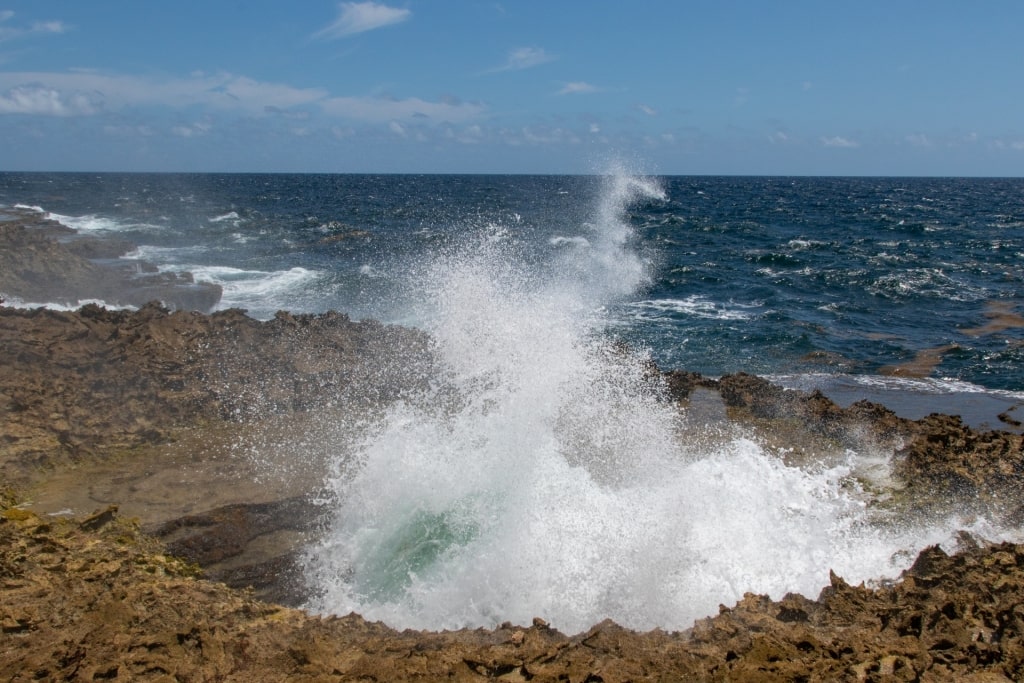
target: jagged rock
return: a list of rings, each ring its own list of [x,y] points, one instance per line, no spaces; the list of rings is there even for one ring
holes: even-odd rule
[[[157,540],[141,534],[133,524],[115,516],[99,527],[26,515],[0,514],[0,668],[10,681],[134,679],[251,681],[308,680],[528,680],[543,683],[561,681],[746,681],[1021,680],[1024,669],[1024,546],[1005,544],[967,549],[951,556],[935,548],[925,549],[899,582],[877,588],[850,585],[834,573],[817,600],[790,594],[778,601],[752,594],[681,633],[636,633],[607,620],[578,635],[565,635],[538,618],[531,626],[504,624],[497,628],[442,632],[396,631],[353,615],[323,618],[256,600],[251,594],[197,578],[195,566],[168,556]]]

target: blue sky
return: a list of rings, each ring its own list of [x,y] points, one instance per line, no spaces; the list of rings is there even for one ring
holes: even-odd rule
[[[0,1],[0,170],[598,173],[615,158],[642,172],[662,174],[940,175],[1024,176],[1024,3],[1017,0],[703,1],[412,0],[376,2],[234,0],[116,1]]]

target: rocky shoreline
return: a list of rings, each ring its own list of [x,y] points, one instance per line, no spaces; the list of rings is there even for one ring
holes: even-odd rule
[[[209,311],[220,301],[222,291],[219,285],[195,282],[190,273],[163,273],[146,261],[121,258],[130,253],[136,245],[120,239],[100,238],[81,234],[34,210],[3,208],[0,214],[0,294],[26,302],[57,303],[75,307],[88,300],[101,300],[109,305],[140,307],[151,301],[160,301],[173,309]]]
[[[399,631],[352,616],[320,618],[295,609],[306,597],[294,554],[305,535],[316,533],[318,511],[307,494],[322,475],[325,457],[308,444],[333,440],[350,417],[400,399],[436,375],[431,341],[419,332],[330,313],[253,320],[239,310],[199,313],[212,299],[171,298],[193,284],[176,280],[160,299],[129,312],[88,305],[73,311],[0,307],[0,483],[0,670],[3,680],[494,680],[569,681],[1019,680],[1024,677],[1024,545],[991,545],[963,533],[956,549],[926,548],[899,581],[854,587],[835,574],[818,597],[788,595],[777,601],[754,594],[679,633],[636,633],[606,621],[576,635],[561,634],[543,622],[439,633]],[[651,367],[649,381],[688,415],[732,422],[763,440],[778,457],[795,461],[821,452],[868,448],[891,454],[893,490],[877,502],[878,513],[905,518],[956,509],[1018,528],[1024,521],[1024,436],[1005,431],[977,431],[948,415],[906,420],[880,405],[861,401],[843,409],[821,394],[786,390],[745,373],[715,379]],[[0,291],[22,298],[11,282],[51,299],[99,297],[114,303],[152,292],[134,276],[95,263],[121,249],[78,238],[61,243],[59,225],[26,225],[0,221]],[[310,435],[299,463],[261,461],[283,451],[297,431]],[[259,468],[271,466],[273,480],[258,480]],[[81,289],[87,281],[110,289]],[[53,276],[53,291],[39,289]]]
[[[298,604],[303,598],[288,551],[249,563],[240,559],[248,546],[274,533],[307,531],[316,514],[300,496],[223,503],[209,497],[192,513],[159,520],[133,521],[110,506],[85,519],[49,515],[26,504],[66,471],[81,485],[93,464],[114,461],[118,472],[135,459],[157,458],[226,430],[258,431],[277,420],[388,403],[429,376],[430,342],[419,333],[329,314],[254,321],[238,310],[205,315],[152,305],[133,312],[87,306],[76,312],[0,308],[0,343],[7,353],[0,372],[4,432],[0,447],[0,472],[10,488],[0,520],[0,623],[0,668],[13,680],[99,679],[342,680],[478,680],[973,680],[1017,680],[1024,674],[1024,546],[983,544],[965,535],[956,555],[928,548],[899,582],[875,588],[849,586],[837,575],[817,599],[791,595],[777,601],[752,595],[683,633],[633,633],[607,621],[578,636],[560,634],[543,623],[450,633],[401,633],[353,616],[324,619],[262,600]],[[733,421],[785,430],[790,444],[890,448],[902,489],[899,514],[925,513],[936,506],[957,505],[1018,525],[1022,517],[1024,452],[1019,434],[972,431],[954,417],[934,415],[919,421],[903,420],[880,405],[863,402],[842,409],[820,394],[786,391],[758,377],[740,374],[716,379],[651,368],[652,381],[664,382],[668,401],[715,400]]]

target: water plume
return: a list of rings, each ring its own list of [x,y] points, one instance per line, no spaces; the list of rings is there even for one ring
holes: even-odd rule
[[[324,535],[307,553],[308,577],[316,595],[309,607],[322,612],[359,614],[398,627],[441,629],[528,622],[539,615],[564,631],[575,633],[607,617],[631,628],[685,628],[723,603],[730,604],[747,592],[817,594],[832,568],[853,581],[897,572],[899,550],[942,538],[876,528],[865,521],[865,497],[851,479],[852,461],[807,468],[790,467],[747,438],[726,439],[709,448],[681,438],[679,408],[663,398],[643,356],[609,341],[602,311],[641,287],[650,275],[648,263],[632,249],[627,210],[632,202],[662,200],[661,188],[649,179],[614,173],[606,178],[592,218],[580,227],[582,239],[558,245],[542,264],[524,256],[511,229],[495,226],[417,270],[410,288],[420,297],[420,319],[431,334],[443,372],[430,387],[393,406],[377,421],[364,426],[353,455],[338,458],[337,473],[329,482],[332,509]]]

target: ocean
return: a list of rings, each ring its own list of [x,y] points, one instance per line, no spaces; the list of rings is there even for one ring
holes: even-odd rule
[[[336,614],[353,610],[400,627],[437,628],[522,623],[541,615],[569,632],[609,617],[634,628],[680,628],[753,590],[779,597],[792,589],[816,596],[832,568],[852,582],[899,574],[916,550],[968,528],[992,538],[1006,535],[982,519],[951,516],[912,525],[870,523],[866,462],[878,463],[878,453],[854,453],[800,466],[786,465],[748,434],[679,443],[679,412],[650,395],[640,364],[623,360],[622,345],[665,368],[694,371],[713,377],[741,371],[758,374],[790,388],[819,389],[842,405],[867,397],[914,419],[934,411],[959,414],[973,426],[1012,429],[1024,402],[1024,179],[729,177],[650,177],[618,171],[596,176],[324,175],[0,173],[0,206],[39,211],[83,233],[116,236],[138,246],[126,256],[224,286],[220,308],[239,307],[264,320],[281,308],[294,312],[337,311],[422,328],[433,335],[448,371],[445,401],[428,392],[351,428],[335,475],[325,482],[332,511],[324,536],[307,552],[308,574],[317,591],[311,608]]]
[[[632,289],[599,304],[607,332],[648,350],[660,366],[716,376],[740,371],[764,375],[793,388],[820,388],[844,401],[888,395],[908,417],[920,417],[951,394],[968,410],[965,419],[983,427],[994,406],[1010,408],[1024,397],[1024,180],[960,178],[655,177],[663,196],[638,198],[625,208],[630,251],[644,261],[645,274]],[[0,205],[36,207],[81,232],[121,237],[139,245],[128,257],[147,260],[168,271],[186,271],[225,288],[220,308],[239,307],[264,320],[280,309],[300,312],[344,311],[353,317],[416,325],[418,301],[410,278],[429,257],[482,234],[514,243],[518,256],[539,269],[567,252],[588,248],[607,179],[594,176],[299,175],[0,173]]]

